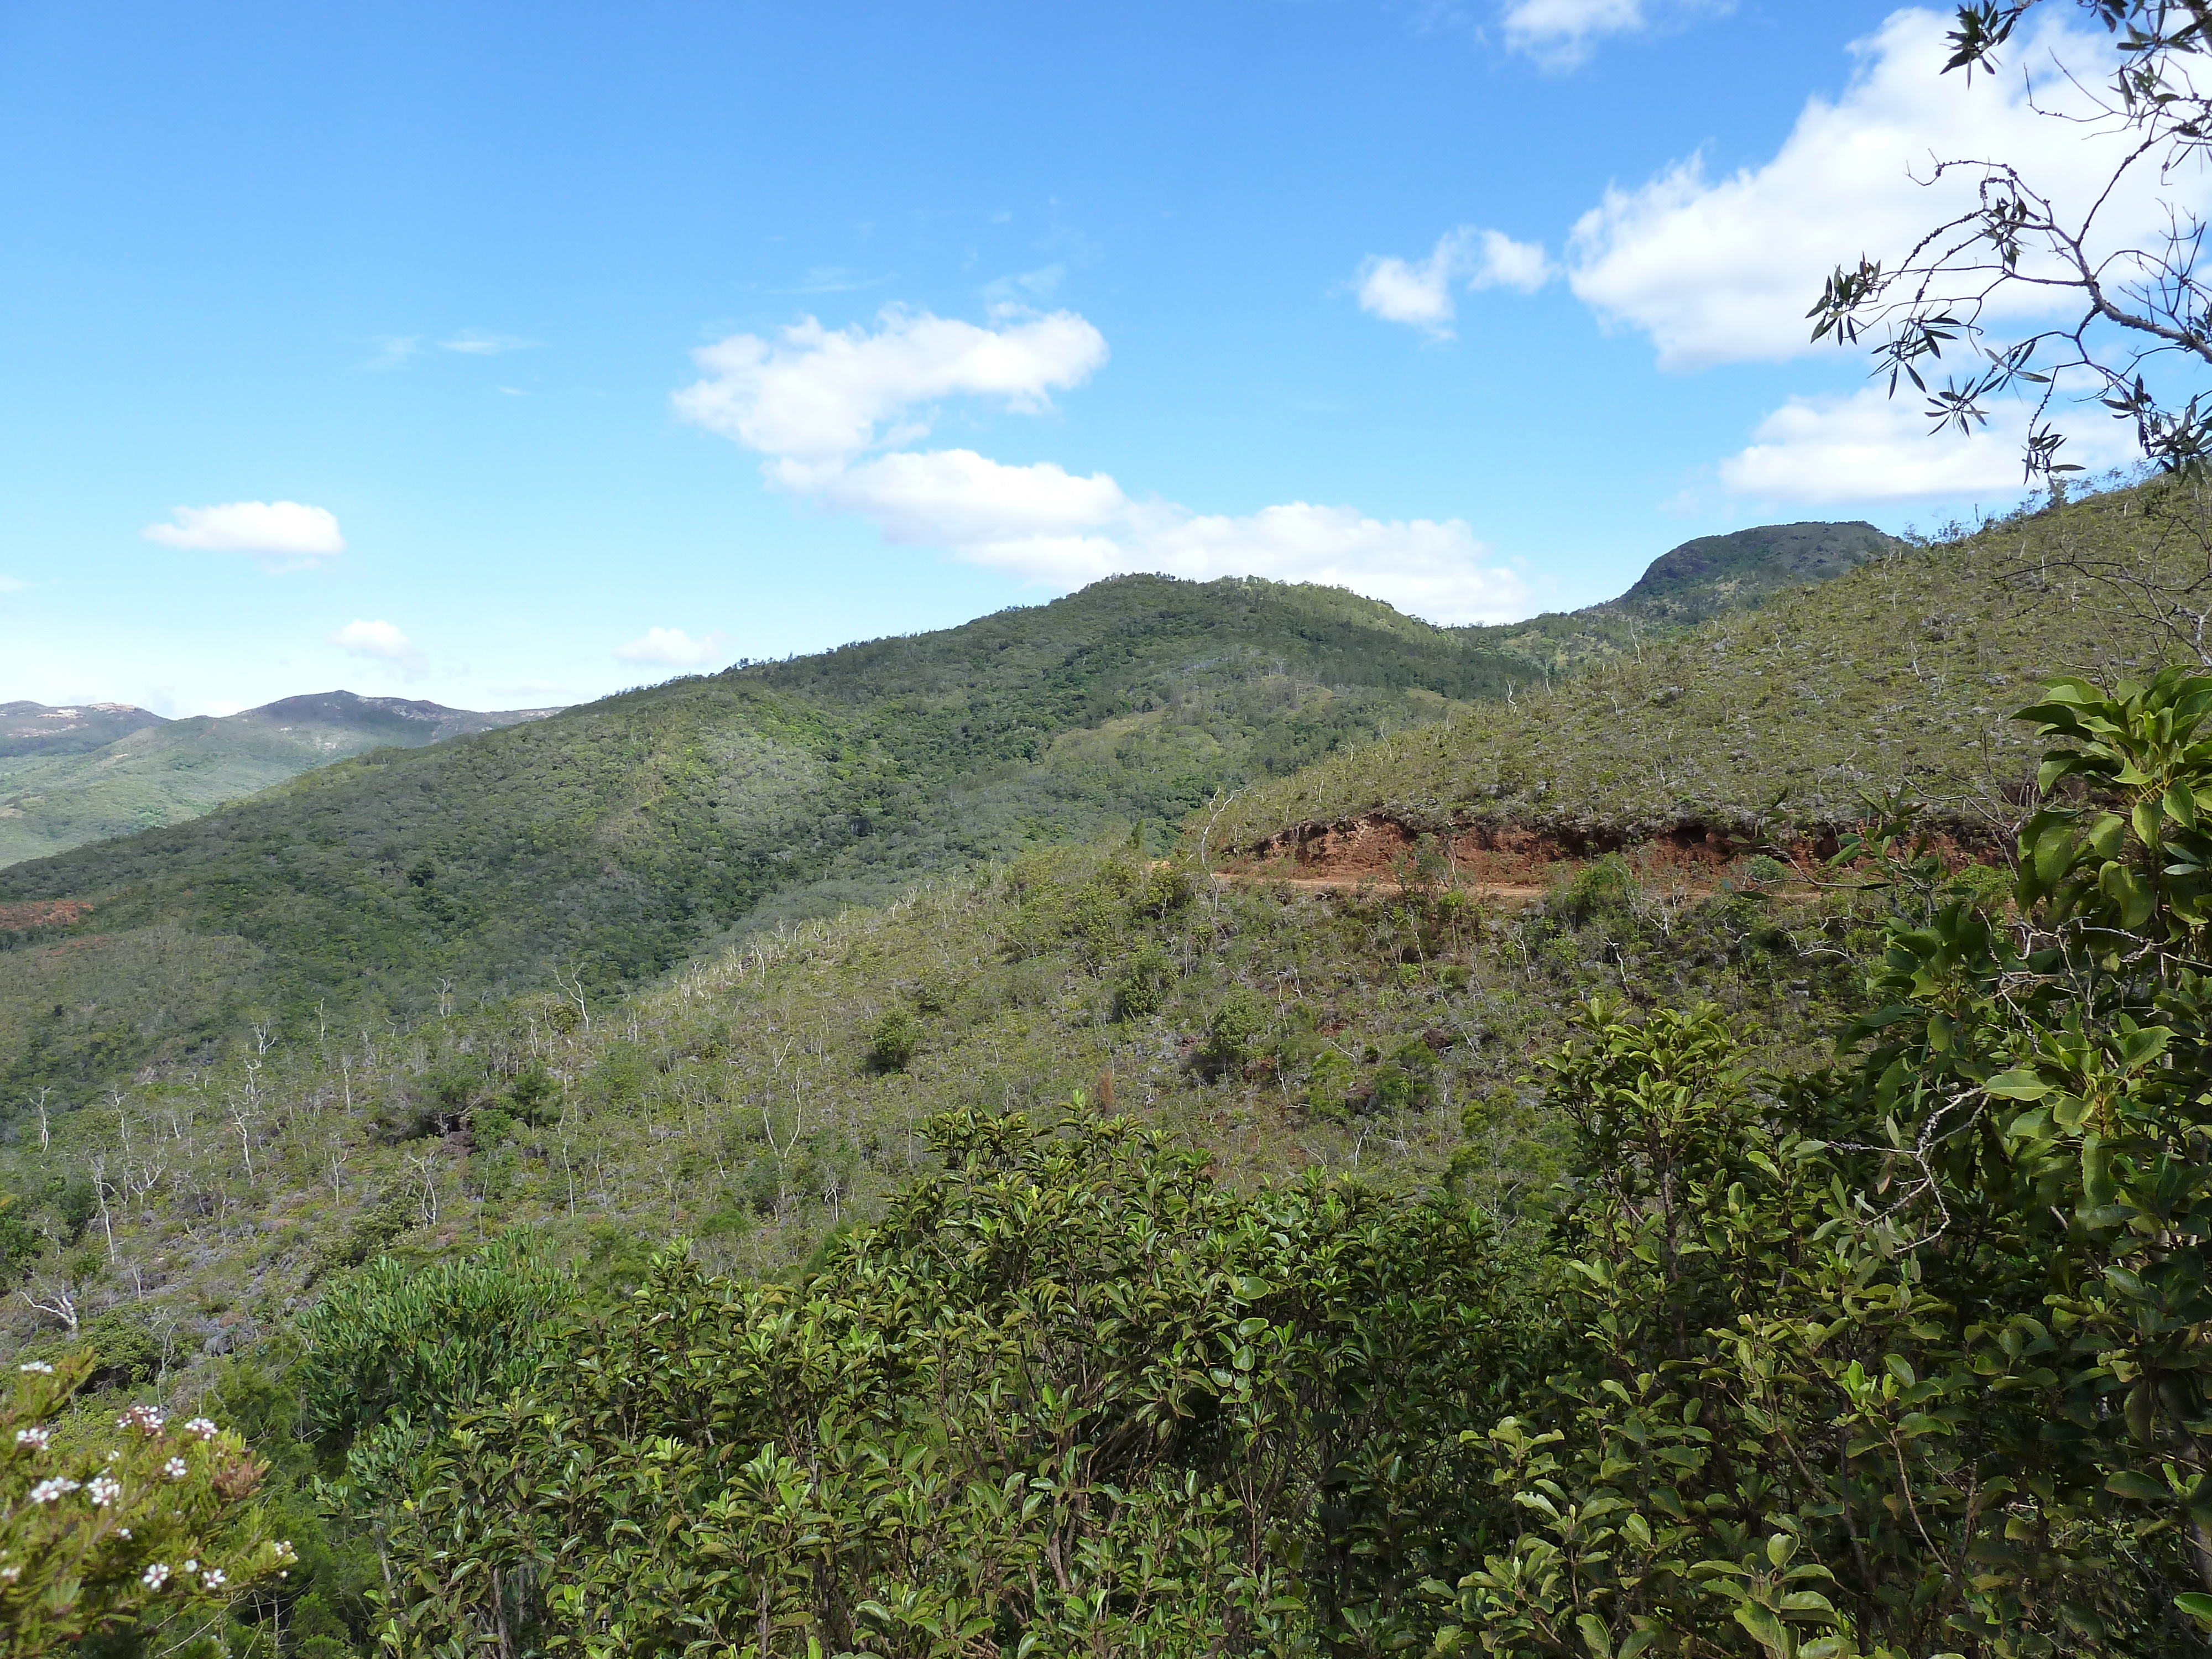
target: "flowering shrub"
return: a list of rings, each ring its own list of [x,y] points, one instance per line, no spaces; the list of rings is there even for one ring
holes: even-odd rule
[[[58,1362],[31,1361],[6,1374],[4,1402],[0,1402],[0,1659],[53,1653],[100,1627],[180,1619],[214,1620],[240,1594],[264,1578],[286,1572],[295,1558],[289,1543],[266,1538],[251,1501],[264,1471],[239,1439],[203,1418],[173,1429],[154,1407],[133,1406],[112,1422],[57,1421],[74,1391],[94,1368],[94,1355],[84,1351]]]

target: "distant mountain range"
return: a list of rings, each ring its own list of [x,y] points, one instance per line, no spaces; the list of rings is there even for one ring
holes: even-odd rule
[[[131,705],[105,702],[58,708],[25,701],[0,704],[0,866],[58,853],[82,844],[185,821],[319,766],[381,747],[411,748],[557,713],[549,708],[489,712],[459,710],[423,701],[363,696],[341,690],[290,697],[234,715],[170,720]]]
[[[222,811],[0,870],[0,1092],[131,1069],[221,1041],[251,1009],[341,1020],[381,1007],[409,1018],[453,985],[476,997],[534,986],[562,963],[602,994],[656,974],[720,939],[895,897],[918,882],[1102,834],[1155,847],[1207,803],[1393,732],[1466,718],[1564,665],[1619,659],[1674,631],[1684,608],[1736,609],[1799,582],[1759,574],[1760,534],[1796,568],[1840,572],[1890,544],[1869,526],[1778,526],[1671,566],[1664,612],[1640,599],[1506,627],[1439,628],[1340,589],[1240,578],[1200,583],[1144,574],[1112,578],[1048,605],[1007,610],[952,629],[675,680],[529,721],[516,714],[461,716],[507,727],[441,744],[428,719],[412,726],[417,748],[386,747],[315,769]],[[121,738],[121,751],[165,738],[166,726]]]

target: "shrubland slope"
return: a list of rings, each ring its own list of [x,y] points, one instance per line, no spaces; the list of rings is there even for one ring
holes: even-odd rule
[[[601,991],[659,973],[731,932],[887,900],[921,878],[1005,860],[1036,843],[1176,824],[1217,793],[1291,774],[1347,743],[1379,737],[1511,692],[1534,672],[1502,630],[1438,629],[1342,591],[1240,580],[1200,584],[1133,575],[947,630],[674,682],[451,744],[380,750],[306,775],[245,805],[0,872],[0,922],[15,943],[0,952],[0,1089],[88,1081],[185,1054],[259,1015],[413,1018],[455,993],[475,1000],[576,974]]]
[[[1456,854],[1576,852],[1667,841],[1728,849],[1760,838],[1824,833],[1863,817],[1868,799],[1906,790],[1958,832],[1988,836],[2013,823],[2034,770],[2033,735],[2008,717],[2051,675],[2144,671],[2174,645],[2081,574],[2085,560],[2157,561],[2167,532],[2145,515],[2145,495],[2131,489],[2005,520],[1953,541],[1901,548],[1816,586],[1777,595],[1761,609],[1724,614],[1560,680],[1330,757],[1293,777],[1263,783],[1237,798],[1214,829],[1215,843],[1260,863],[1324,865],[1351,838],[1401,846],[1419,834],[1449,832]]]
[[[703,955],[650,988],[609,996],[586,980],[379,1024],[279,1011],[242,1044],[97,1095],[49,1090],[0,1137],[0,1328],[26,1370],[89,1343],[102,1357],[82,1429],[129,1435],[159,1406],[212,1411],[272,1462],[265,1511],[301,1543],[294,1572],[233,1609],[228,1648],[301,1659],[702,1631],[773,1651],[942,1650],[943,1613],[1008,1651],[1056,1620],[1091,1648],[1218,1651],[1224,1629],[1347,1653],[1677,1645],[1793,1650],[1790,1617],[1858,1650],[1982,1647],[2142,1656],[2204,1652],[2183,1468],[2204,1395],[2202,921],[2212,776],[2194,742],[2207,687],[2166,675],[2125,707],[2041,708],[2089,779],[2133,778],[2108,821],[2069,791],[2044,801],[2025,879],[1884,830],[1809,882],[1767,854],[1776,826],[1833,830],[1848,779],[1812,771],[1812,812],[1733,818],[1714,763],[1672,818],[1556,750],[1535,757],[1581,791],[1553,818],[1549,788],[1480,823],[1456,741],[1539,743],[1528,710],[1449,706],[1455,732],[1387,738],[1275,793],[1278,808],[1330,790],[1402,836],[1402,855],[1353,885],[1231,881],[1115,831]],[[2148,547],[2130,499],[2012,523],[1845,578],[1896,604],[1771,611],[1771,657],[1721,620],[1587,679],[1621,740],[1694,757],[1620,702],[1631,666],[1664,673],[1638,708],[1744,696],[1793,661],[1836,678],[1830,733],[1867,714],[1862,678],[1920,719],[1925,748],[1869,751],[1921,786],[1954,835],[2005,815],[2016,746],[1989,737],[1978,774],[1958,759],[2014,667],[2145,667],[2169,646],[2081,561]],[[1417,831],[1489,826],[1548,848],[1539,902],[1507,906]],[[1717,725],[1755,783],[1816,759],[1797,684],[1769,719]],[[1641,836],[1729,825],[1696,881]],[[1938,590],[1971,622],[1920,641],[1897,619]],[[1901,638],[1913,691],[1867,634]],[[1146,1123],[1100,1122],[1079,1091]]]

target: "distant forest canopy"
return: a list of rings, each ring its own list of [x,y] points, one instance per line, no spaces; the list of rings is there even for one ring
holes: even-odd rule
[[[454,994],[483,1000],[569,975],[599,991],[649,978],[735,933],[889,899],[923,876],[976,868],[1043,842],[1133,831],[1160,847],[1209,799],[1293,774],[1340,749],[1513,696],[1553,672],[1639,651],[1691,609],[1753,605],[1890,546],[1870,526],[1784,526],[1689,544],[1654,565],[1656,593],[1507,629],[1439,629],[1344,591],[1247,580],[1196,584],[1157,576],[1118,577],[1044,606],[1012,610],[947,630],[674,681],[453,743],[370,751],[214,814],[0,871],[0,1092],[92,1083],[205,1051],[258,1018],[414,1018]]]

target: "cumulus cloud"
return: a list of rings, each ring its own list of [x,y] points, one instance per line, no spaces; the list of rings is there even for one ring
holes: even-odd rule
[[[1525,53],[1550,68],[1565,68],[1581,63],[1606,37],[1651,31],[1729,11],[1735,0],[1504,0],[1500,14],[1506,46]]]
[[[193,550],[240,551],[256,555],[309,559],[338,555],[345,547],[336,517],[326,509],[289,501],[268,502],[246,501],[202,507],[179,506],[172,509],[173,523],[148,525],[140,532],[144,538],[168,546]]]
[[[1133,497],[1109,473],[1075,473],[1051,462],[1008,465],[972,450],[904,447],[927,431],[927,414],[915,406],[963,391],[1030,412],[1048,407],[1047,394],[1078,383],[1106,356],[1103,340],[1079,316],[1010,319],[990,330],[896,309],[883,313],[878,331],[827,331],[807,319],[772,343],[740,335],[698,354],[709,378],[676,394],[680,412],[763,454],[767,479],[835,509],[866,516],[893,545],[941,548],[967,561],[1067,589],[1122,571],[1151,570],[1199,580],[1242,574],[1344,586],[1442,622],[1499,621],[1527,612],[1527,593],[1519,576],[1498,563],[1462,520],[1379,520],[1346,507],[1292,501],[1244,515],[1202,514],[1173,503]]]
[[[1239,516],[1197,514],[1175,504],[1132,499],[1109,474],[1076,475],[1051,463],[1006,465],[968,450],[891,454],[853,468],[821,493],[825,503],[868,516],[894,544],[946,547],[970,561],[1042,583],[1069,589],[1121,571],[1142,568],[1200,580],[1243,574],[1348,587],[1444,623],[1495,621],[1526,613],[1527,590],[1516,574],[1498,567],[1464,520],[1379,520],[1345,507],[1293,502]]]
[[[1805,314],[1831,270],[1864,253],[1895,260],[1931,225],[1973,206],[1977,180],[1958,173],[1923,186],[1935,159],[2005,157],[2066,209],[2083,211],[2110,178],[2125,141],[2110,131],[2036,112],[2030,96],[2045,109],[2082,114],[2085,94],[2054,70],[2054,58],[2100,82],[2112,50],[2102,40],[2053,24],[2013,49],[2014,66],[2030,73],[1996,76],[1939,74],[1953,18],[1927,9],[1899,10],[1853,49],[1858,68],[1839,99],[1811,98],[1771,160],[1712,179],[1701,156],[1691,156],[1635,189],[1612,189],[1577,223],[1570,244],[1571,288],[1609,324],[1648,333],[1665,368],[1686,370],[1734,361],[1781,361],[1812,351]],[[2212,177],[2201,170],[2160,182],[2154,171],[2130,176],[2099,215],[2108,246],[2127,246],[2160,230],[2170,204],[2201,212],[2212,208]],[[2034,316],[2050,301],[2023,288],[2008,295],[1993,318]]]
[[[386,620],[355,619],[328,635],[328,641],[356,657],[390,663],[411,674],[421,672],[425,664],[424,654],[403,631]]]
[[[674,396],[679,414],[770,457],[775,481],[794,489],[808,489],[833,478],[852,458],[881,442],[908,443],[929,430],[928,405],[950,396],[982,396],[1024,413],[1047,410],[1051,392],[1077,386],[1107,359],[1106,342],[1091,324],[1069,312],[1013,320],[992,329],[893,306],[879,313],[878,329],[828,330],[810,316],[787,328],[774,341],[748,333],[732,336],[693,354],[706,376]]]
[[[1952,431],[1932,435],[1917,403],[1891,399],[1881,387],[1866,387],[1849,396],[1794,398],[1764,418],[1748,447],[1721,463],[1720,479],[1734,493],[1772,501],[1812,504],[1934,498],[1998,497],[2025,489],[2021,459],[2029,416],[2016,404],[1992,408],[1990,427],[1965,436]],[[2056,423],[2068,436],[2065,458],[2092,469],[2122,464],[2132,456],[2131,427],[2078,410],[2060,415]]]
[[[1380,319],[1418,327],[1435,339],[1450,338],[1455,314],[1455,285],[1474,290],[1504,285],[1529,294],[1548,281],[1553,270],[1541,244],[1519,242],[1496,230],[1462,226],[1443,234],[1426,258],[1415,262],[1392,256],[1368,256],[1355,276],[1359,307]]]
[[[1502,15],[1504,35],[1509,46],[1548,61],[1580,61],[1599,38],[1642,28],[1646,21],[1642,0],[1508,0]]]
[[[722,653],[726,635],[718,631],[695,640],[682,628],[652,627],[643,635],[616,648],[614,654],[617,659],[627,663],[686,667],[698,666],[717,659]]]

